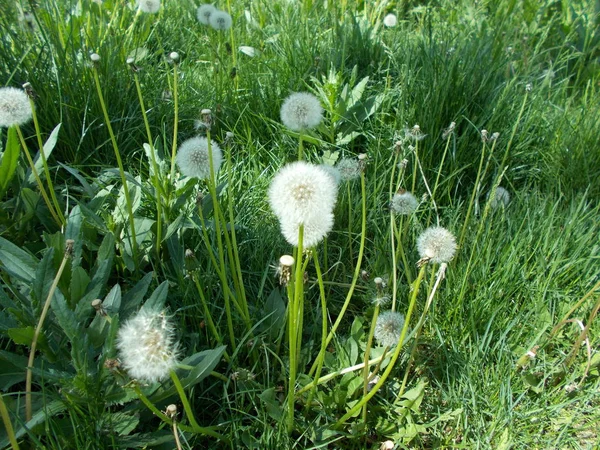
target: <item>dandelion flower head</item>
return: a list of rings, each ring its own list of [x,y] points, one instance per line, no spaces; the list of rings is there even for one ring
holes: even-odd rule
[[[217,9],[211,4],[204,4],[197,8],[197,18],[199,22],[207,26],[210,22],[210,17],[213,13],[217,11]]]
[[[340,183],[341,179],[341,174],[337,167],[329,165],[330,164],[320,164],[319,167],[320,167],[328,173],[334,180],[337,186]]]
[[[495,195],[490,202],[490,206],[494,209],[501,207],[506,207],[510,201],[510,195],[508,191],[504,188],[500,186],[498,186],[495,191]]]
[[[222,30],[220,31],[228,30],[232,25],[232,18],[226,11],[216,10],[211,14],[209,18],[209,22],[210,26],[216,30]]]
[[[142,309],[136,315],[125,322],[121,327],[118,333],[116,344],[123,366],[132,378],[149,383],[155,383],[167,377],[177,364],[177,356],[178,352],[177,345],[174,339],[174,328],[163,312],[149,311]]]
[[[346,158],[342,158],[336,165],[336,167],[340,173],[341,180],[346,181],[353,180],[359,178],[361,173],[360,164],[358,160],[354,159]]]
[[[391,13],[388,13],[384,18],[383,22],[386,27],[395,27],[397,24],[397,17],[395,14]]]
[[[314,218],[332,212],[337,198],[337,186],[332,176],[322,167],[301,161],[297,161],[281,168],[272,181],[268,191],[269,203],[274,213],[280,220],[284,219],[289,223],[307,223],[312,222]]]
[[[14,125],[23,125],[32,119],[32,108],[28,96],[23,90],[11,87],[0,88],[0,127],[10,127]]]
[[[288,243],[296,247],[299,245],[299,231],[300,225],[303,225],[303,248],[312,248],[322,241],[327,234],[332,230],[334,222],[334,216],[332,212],[316,215],[308,220],[301,222],[292,219],[280,218],[281,232]]]
[[[140,11],[144,12],[145,13],[153,14],[157,13],[160,9],[160,0],[139,0],[138,6],[139,6]]]
[[[411,192],[404,191],[404,192],[395,194],[392,199],[390,206],[393,212],[400,215],[409,215],[413,213],[417,210],[419,203],[415,196]]]
[[[181,173],[185,176],[189,177],[193,177],[201,179],[210,179],[210,165],[208,140],[204,137],[194,137],[183,142],[178,149],[176,157],[176,161]],[[222,152],[219,146],[213,141],[211,141],[211,151],[213,168],[214,174],[218,173],[220,167],[222,162]]]
[[[285,126],[294,131],[298,131],[315,128],[321,123],[323,116],[323,110],[319,101],[314,95],[306,92],[298,92],[290,95],[284,102],[280,111],[281,120]]]
[[[448,263],[454,256],[457,248],[455,236],[451,232],[444,228],[439,226],[432,226],[424,231],[417,239],[417,247],[420,257],[428,262],[439,263]]]
[[[385,311],[378,316],[375,327],[374,335],[380,345],[392,347],[398,344],[405,321],[403,315],[397,312],[389,311]]]

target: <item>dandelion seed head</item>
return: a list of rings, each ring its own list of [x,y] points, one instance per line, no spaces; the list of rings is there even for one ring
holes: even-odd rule
[[[224,31],[229,29],[232,25],[232,18],[226,11],[216,10],[211,14],[209,18],[209,22],[210,26],[216,30]]]
[[[174,339],[174,328],[163,312],[149,311],[142,309],[137,314],[122,325],[117,336],[116,346],[119,351],[122,365],[132,378],[149,383],[155,383],[167,377],[170,371],[174,369],[178,361],[178,352],[177,345]]]
[[[29,99],[25,91],[17,88],[9,87],[0,88],[0,127],[10,127],[16,125],[22,126],[30,120],[31,120],[33,113]]]
[[[392,13],[388,13],[384,18],[383,22],[386,27],[395,27],[397,24],[397,16],[394,14]]]
[[[280,218],[280,224],[282,233],[287,242],[293,246],[297,247],[299,243],[299,231],[300,225],[303,225],[303,247],[307,249],[315,246],[324,239],[325,236],[332,230],[334,222],[334,217],[333,213],[330,212],[317,215],[308,220],[299,221],[291,219]]]
[[[354,159],[347,158],[343,158],[335,165],[340,174],[341,180],[348,181],[356,179],[360,177],[361,171],[360,165],[358,160]]]
[[[138,6],[139,6],[140,11],[144,12],[145,13],[153,14],[157,13],[160,9],[160,0],[139,0]]]
[[[509,205],[510,199],[510,195],[508,191],[504,188],[500,186],[498,186],[495,191],[494,196],[490,202],[490,206],[494,209],[501,207],[505,207]]]
[[[193,177],[201,179],[210,179],[210,165],[208,144],[208,140],[204,137],[194,137],[183,142],[178,149],[176,157],[176,161],[181,173],[185,176],[189,177]],[[211,141],[211,150],[214,174],[217,175],[222,162],[222,152],[219,146],[213,141]]]
[[[419,203],[415,196],[411,192],[404,191],[404,192],[395,194],[392,199],[390,206],[393,212],[399,215],[409,215],[413,213],[418,209]]]
[[[209,25],[210,20],[210,16],[215,12],[218,10],[211,4],[204,4],[197,8],[197,18],[199,22],[205,25]]]
[[[333,179],[337,187],[339,184],[342,179],[342,176],[340,172],[337,167],[329,165],[330,164],[320,164],[319,167],[320,167],[330,175]]]
[[[321,123],[323,116],[323,110],[319,101],[314,95],[306,92],[298,92],[290,95],[284,102],[281,108],[280,114],[283,124],[290,129],[294,131],[298,131],[315,128]]]
[[[380,345],[388,347],[395,346],[399,342],[403,326],[404,326],[404,316],[397,312],[389,311],[385,311],[378,316],[375,327],[374,335]]]
[[[455,238],[453,234],[445,228],[438,226],[434,226],[425,230],[417,239],[417,248],[420,256],[424,262],[443,263],[449,262],[454,256],[457,247]]]

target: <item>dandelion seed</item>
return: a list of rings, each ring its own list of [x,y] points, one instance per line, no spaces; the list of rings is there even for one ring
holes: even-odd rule
[[[484,143],[488,141],[488,131],[486,129],[482,129],[481,132],[481,139]]]
[[[421,234],[417,240],[417,248],[421,258],[420,263],[424,264],[428,262],[439,263],[446,263],[453,259],[457,247],[455,238],[453,234],[445,228],[438,226],[434,226],[427,229]]]
[[[388,347],[395,346],[399,342],[402,330],[403,329],[405,320],[403,315],[397,312],[389,311],[385,311],[378,316],[375,327],[374,335],[380,345]]]
[[[11,87],[0,88],[0,127],[10,127],[16,125],[20,126],[26,124],[32,117],[33,112],[31,106],[28,95],[23,90]]]
[[[391,13],[385,16],[383,22],[386,27],[395,27],[397,24],[397,17],[395,14]]]
[[[299,161],[284,166],[277,174],[271,183],[268,193],[270,205],[274,213],[280,220],[285,219],[288,225],[292,224],[309,223],[316,224],[315,217],[323,216],[333,211],[337,197],[337,187],[333,179],[323,168],[306,162]]]
[[[509,204],[510,200],[510,195],[508,191],[504,188],[500,186],[498,186],[495,191],[494,197],[490,200],[490,206],[494,209],[501,207],[505,208]]]
[[[340,174],[341,180],[346,181],[350,181],[355,179],[360,178],[361,170],[360,165],[358,160],[354,159],[347,158],[343,158],[335,166]]]
[[[290,129],[294,131],[298,131],[315,128],[321,123],[323,116],[323,110],[319,101],[314,95],[306,92],[298,92],[290,95],[284,102],[281,108],[280,114],[283,124]]]
[[[229,29],[232,25],[232,17],[228,13],[224,11],[216,10],[209,17],[209,22],[210,26],[216,30],[224,31]]]
[[[406,128],[404,131],[405,135],[405,139],[410,140],[417,142],[423,140],[428,135],[423,133],[418,124],[416,124],[410,129]]]
[[[445,140],[452,135],[455,129],[456,124],[455,122],[451,122],[450,126],[442,133],[442,139]]]
[[[411,193],[407,191],[401,191],[403,192],[396,193],[393,197],[390,206],[393,212],[399,215],[409,215],[413,213],[417,210],[419,203],[415,196]]]
[[[199,22],[205,25],[209,25],[210,20],[210,16],[215,12],[218,10],[211,4],[204,4],[197,8],[197,18]]]
[[[160,0],[139,0],[138,6],[140,10],[141,11],[145,13],[153,14],[157,13],[160,9]]]
[[[118,333],[116,346],[119,351],[122,365],[132,378],[149,383],[155,383],[167,377],[177,364],[178,360],[177,356],[178,352],[176,343],[174,339],[174,329],[163,312],[147,311],[143,309],[135,316],[124,323]]]
[[[179,148],[176,157],[176,161],[181,173],[185,176],[189,177],[193,177],[201,179],[210,179],[210,166],[208,140],[204,137],[195,137],[187,140],[182,143]],[[213,141],[211,141],[211,151],[214,175],[217,175],[222,162],[222,152],[219,146]]]

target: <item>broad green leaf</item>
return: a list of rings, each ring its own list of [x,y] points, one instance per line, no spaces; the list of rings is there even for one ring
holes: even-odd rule
[[[51,133],[47,141],[43,144],[44,154],[47,162],[51,154],[55,147],[58,138],[58,134],[61,127],[60,122],[54,129]],[[34,162],[35,167],[40,179],[45,179],[45,172],[43,166],[43,162],[39,151]],[[30,184],[34,183],[35,179],[33,174],[31,170],[28,170],[27,183]]]
[[[56,289],[51,303],[51,307],[58,323],[67,337],[72,343],[81,337],[81,330],[76,316],[73,310],[69,308],[65,298],[59,289]]]
[[[145,296],[153,277],[153,272],[149,272],[130,290],[122,297],[122,301],[121,318],[126,318],[135,311],[136,311]]]
[[[73,254],[71,260],[72,269],[79,266],[81,262],[83,245],[82,230],[83,216],[79,205],[76,205],[71,211],[67,221],[65,235],[65,239],[72,239],[74,242]]]
[[[7,140],[0,164],[0,199],[1,199],[14,175],[18,164],[18,160],[20,153],[20,147],[15,127],[9,127],[7,134]]]
[[[275,287],[265,302],[263,317],[264,315],[265,318],[260,329],[269,333],[272,338],[277,338],[281,332],[281,331],[284,326],[286,318],[286,306],[279,289]]]
[[[141,309],[145,311],[161,311],[164,307],[165,303],[167,299],[168,291],[168,281],[165,281],[159,285],[148,299],[144,304]]]
[[[73,268],[71,277],[70,288],[70,294],[71,304],[75,304],[81,300],[85,293],[90,282],[90,278],[84,269],[80,266]]]
[[[258,396],[265,406],[268,414],[271,418],[278,422],[282,419],[283,415],[282,410],[282,406],[279,400],[278,400],[276,391],[274,387],[272,387],[264,391],[260,394]]]
[[[76,178],[82,186],[87,196],[92,197],[94,196],[95,192],[91,185],[87,181],[79,172],[78,170],[70,167],[60,162],[57,163],[68,172]]]
[[[24,328],[12,328],[7,331],[8,336],[18,345],[25,345],[31,347],[35,330],[33,326],[29,326]],[[48,345],[48,342],[45,335],[42,330],[38,337],[37,344],[38,348],[45,353],[52,353]]]
[[[13,276],[27,283],[31,283],[33,280],[37,264],[37,260],[32,255],[18,247],[9,241],[1,237],[0,238],[0,267],[12,276]]]
[[[139,418],[137,417],[131,416],[121,412],[116,412],[108,415],[105,419],[109,428],[112,428],[117,434],[122,436],[131,433],[135,429],[139,422]]]

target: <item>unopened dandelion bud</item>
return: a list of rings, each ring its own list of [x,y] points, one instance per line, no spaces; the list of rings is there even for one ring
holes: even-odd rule
[[[65,242],[65,257],[71,257],[73,253],[75,241],[71,239],[67,239]]]
[[[230,145],[233,141],[234,137],[234,133],[230,131],[228,131],[227,133],[226,131],[224,142],[225,145]]]
[[[207,129],[210,129],[212,125],[212,113],[210,109],[203,109],[201,112],[201,118],[203,126]]]
[[[279,276],[279,280],[281,285],[287,285],[291,278],[292,272],[292,268],[295,262],[294,258],[290,255],[284,255],[280,257],[278,270]]]
[[[532,85],[531,83],[527,83],[525,87],[526,92],[531,92],[532,90]]]
[[[168,417],[172,419],[177,415],[177,407],[175,404],[172,404],[168,405],[165,412]]]
[[[171,52],[169,55],[169,60],[174,63],[176,63],[178,62],[180,57],[178,53],[176,52]]]
[[[186,249],[184,255],[185,259],[193,259],[195,256],[194,252],[190,249]]]
[[[96,53],[92,53],[90,56],[90,58],[91,62],[95,64],[99,63],[100,59],[100,55],[99,55]]]
[[[31,84],[32,83],[27,82],[22,85],[22,86],[25,92],[30,98],[34,98],[35,94],[35,93]]]
[[[205,193],[201,191],[197,193],[196,198],[196,204],[197,206],[201,206],[203,201],[205,197]]]
[[[358,159],[359,167],[360,171],[363,172],[366,170],[368,156],[366,153],[362,153],[358,155]]]
[[[446,140],[447,138],[451,136],[455,129],[456,124],[455,122],[451,122],[450,126],[445,130],[444,131],[442,135],[442,139]]]
[[[369,272],[363,269],[360,274],[362,280],[366,282],[367,281],[369,280],[370,276]]]
[[[101,299],[94,299],[91,304],[92,306],[99,315],[106,316],[106,312],[104,308],[103,307],[103,303]]]
[[[481,132],[481,138],[484,143],[488,141],[488,131],[486,129],[482,129]]]
[[[494,132],[491,137],[490,140],[493,141],[497,140],[499,138],[500,134],[499,132]]]
[[[121,365],[119,360],[115,358],[107,358],[104,363],[104,367],[109,370],[117,370],[120,366]]]
[[[400,161],[398,165],[401,170],[407,169],[406,168],[409,162],[408,159],[405,158]]]
[[[401,140],[397,140],[394,144],[393,150],[395,151],[393,152],[399,153],[402,149],[402,142]]]

